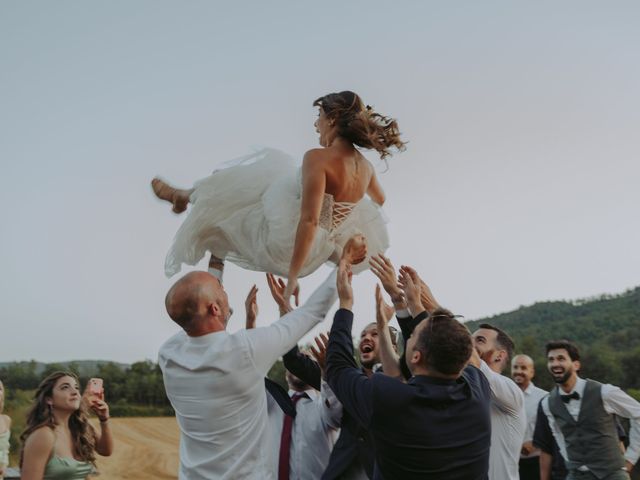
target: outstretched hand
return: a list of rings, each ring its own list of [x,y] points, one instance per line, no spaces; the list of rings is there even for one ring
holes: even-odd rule
[[[345,243],[340,261],[346,261],[350,265],[355,265],[360,263],[366,259],[367,253],[367,242],[365,237],[361,234],[356,234],[349,238],[349,240]]]
[[[267,273],[266,276],[268,285],[274,300],[278,306],[279,310],[281,316],[289,312],[293,309],[289,302],[289,297],[285,297],[284,293],[285,293],[286,286],[283,279],[275,277],[273,274]]]
[[[393,303],[401,308],[406,308],[405,301],[401,287],[398,281],[395,269],[391,261],[381,253],[371,258],[369,263],[371,271],[378,277],[384,289],[391,298]]]
[[[256,324],[256,320],[258,315],[258,311],[257,296],[258,288],[254,284],[248,294],[245,300],[246,320],[246,329],[251,329],[255,328]]]
[[[402,266],[400,269],[399,281],[401,285],[403,292],[407,302],[407,306],[412,317],[415,317],[425,309],[421,301],[421,285],[418,274],[413,268],[406,266]]]
[[[288,303],[291,297],[293,295],[296,308],[299,304],[299,284],[296,278],[290,278],[287,282],[285,289],[284,288],[283,296]]]
[[[326,333],[322,333],[314,339],[317,347],[314,347],[313,344],[309,347],[312,355],[317,361],[322,373],[322,377],[325,378],[326,366],[326,351],[328,344],[329,339]]]

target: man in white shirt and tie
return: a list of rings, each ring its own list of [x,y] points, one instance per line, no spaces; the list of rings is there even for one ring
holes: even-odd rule
[[[509,365],[509,360],[513,353],[514,345],[513,341],[504,331],[490,324],[481,324],[476,332],[472,336],[475,347],[481,358],[480,370],[488,379],[491,390],[491,444],[488,476],[490,480],[519,480],[518,466],[521,448],[526,428],[526,417],[523,393],[511,379],[502,375],[502,371]]]
[[[524,394],[524,399],[527,423],[524,440],[522,446],[519,467],[520,480],[540,480],[540,475],[539,460],[540,454],[540,450],[533,446],[533,435],[535,428],[538,405],[548,392],[536,386],[532,381],[535,374],[534,363],[531,357],[520,353],[513,358],[511,366],[511,377]]]
[[[278,358],[295,345],[300,338],[323,319],[336,298],[336,274],[334,270],[302,307],[291,312],[269,326],[229,334],[226,329],[230,314],[227,295],[217,277],[205,272],[191,272],[180,279],[169,291],[166,298],[166,305],[169,315],[183,330],[172,337],[160,348],[159,359],[167,395],[175,411],[181,434],[179,480],[246,479],[274,479],[268,422],[264,377]],[[361,240],[346,244],[343,255],[355,263],[366,255],[366,244]]]
[[[540,404],[569,471],[568,480],[628,480],[630,472],[640,456],[640,404],[616,386],[578,377],[580,366],[580,357],[578,349],[573,343],[567,340],[551,341],[546,345],[547,367],[557,385]],[[614,414],[630,420],[630,442],[624,456],[620,449]],[[548,479],[550,474],[550,466],[545,469],[541,466],[541,479]]]

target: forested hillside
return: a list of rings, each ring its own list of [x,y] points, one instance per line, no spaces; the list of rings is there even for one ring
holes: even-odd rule
[[[627,389],[640,389],[640,286],[622,294],[575,301],[542,302],[507,313],[465,323],[473,332],[480,323],[490,323],[503,329],[510,334],[516,343],[516,351],[528,354],[536,361],[537,379],[534,381],[542,386],[550,387],[551,383],[544,360],[544,345],[548,340],[566,338],[578,344],[582,355],[582,376],[617,385]]]

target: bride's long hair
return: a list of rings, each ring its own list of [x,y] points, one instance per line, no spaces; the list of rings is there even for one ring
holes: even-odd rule
[[[400,138],[400,134],[396,120],[377,113],[369,106],[364,104],[359,96],[351,91],[343,91],[338,93],[331,93],[315,100],[312,105],[321,108],[327,117],[335,121],[338,129],[338,135],[358,146],[369,149],[375,149],[383,159],[392,154],[389,148],[394,147],[400,151],[404,150],[406,144]]]
[[[29,435],[39,428],[46,427],[53,430],[56,425],[52,408],[46,401],[53,396],[53,390],[58,380],[63,377],[68,376],[73,378],[79,383],[78,377],[74,373],[58,371],[46,377],[40,384],[35,394],[34,402],[27,415],[26,427],[20,438],[22,445],[22,449],[20,453],[20,465],[22,466],[24,454],[24,445]],[[69,428],[71,432],[74,452],[82,461],[95,463],[95,431],[89,422],[84,402],[81,402],[79,409],[73,412],[69,420]]]

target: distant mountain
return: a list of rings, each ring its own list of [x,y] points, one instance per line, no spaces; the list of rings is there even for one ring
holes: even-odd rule
[[[77,360],[62,362],[45,363],[32,360],[33,361],[11,362],[0,362],[0,369],[1,369],[11,366],[30,367],[33,363],[35,366],[35,374],[40,375],[46,370],[51,370],[51,366],[54,366],[61,370],[73,370],[83,377],[87,377],[91,376],[97,372],[99,366],[109,364],[115,365],[124,371],[130,367],[130,364],[100,360]]]
[[[566,338],[573,341],[579,346],[582,356],[582,374],[604,382],[612,383],[627,388],[640,389],[640,374],[636,373],[637,367],[640,363],[640,286],[619,295],[603,295],[599,297],[573,301],[540,302],[514,311],[465,323],[473,331],[482,323],[489,323],[506,331],[516,341],[516,352],[529,354],[536,361],[537,369],[537,382],[547,386],[551,385],[544,358],[544,344],[550,340]]]

